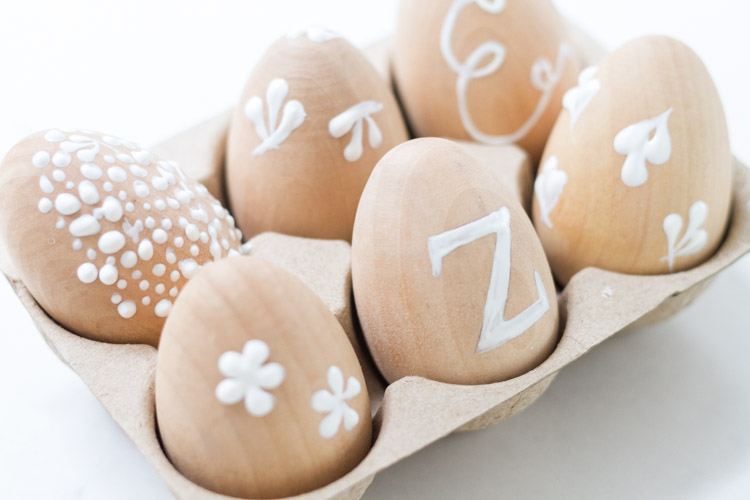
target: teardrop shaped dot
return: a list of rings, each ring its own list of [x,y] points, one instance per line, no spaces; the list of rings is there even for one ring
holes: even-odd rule
[[[41,190],[45,193],[49,194],[53,192],[54,191],[54,187],[52,183],[46,175],[42,175],[40,178],[39,183]]]
[[[126,238],[120,231],[110,231],[103,234],[98,241],[98,246],[101,251],[106,254],[114,254],[123,248],[126,243]]]
[[[33,155],[32,159],[32,163],[35,167],[40,169],[45,167],[49,164],[50,160],[50,156],[48,152],[44,151],[39,151]]]
[[[81,181],[78,186],[78,190],[82,201],[90,205],[93,205],[99,202],[100,198],[99,194],[96,188],[93,183],[87,180]]]
[[[81,164],[80,170],[81,174],[88,179],[93,180],[99,180],[103,175],[102,169],[98,166],[93,164],[87,163]]]
[[[135,315],[136,311],[136,306],[134,302],[130,300],[122,302],[118,306],[118,312],[123,318],[127,319],[131,318]]]
[[[58,195],[55,201],[55,207],[57,211],[63,215],[70,215],[75,213],[79,211],[81,207],[81,203],[75,196],[68,193],[63,193]]]
[[[79,265],[77,271],[77,275],[80,281],[86,284],[92,283],[97,279],[98,271],[95,265],[89,262]]]
[[[71,156],[67,153],[63,151],[58,151],[53,155],[52,160],[53,164],[58,167],[66,167],[70,164],[71,160]]]
[[[69,230],[74,237],[83,237],[97,234],[101,228],[100,224],[93,215],[86,214],[79,217],[72,222],[69,227]]]

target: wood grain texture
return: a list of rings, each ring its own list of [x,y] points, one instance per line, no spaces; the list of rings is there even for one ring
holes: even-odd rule
[[[520,375],[542,362],[552,351],[558,339],[558,323],[555,287],[540,244],[529,219],[516,199],[490,169],[453,142],[440,139],[417,139],[395,148],[378,163],[364,192],[356,218],[352,252],[353,282],[358,314],[370,350],[382,374],[391,382],[412,374],[443,382],[466,384],[495,382]],[[487,216],[504,206],[509,209],[512,240],[510,283],[505,318],[510,320],[537,300],[534,272],[539,271],[550,306],[546,313],[521,335],[487,352],[476,353],[492,269],[502,263],[493,263],[496,241],[495,235],[483,237],[457,249],[445,257],[441,277],[433,275],[427,243],[428,238]]]
[[[540,57],[547,58],[555,67],[560,43],[566,40],[565,24],[549,0],[508,0],[505,9],[498,14],[488,13],[475,4],[467,5],[459,14],[452,38],[452,48],[458,61],[463,64],[476,49],[490,41],[505,45],[505,56],[500,68],[490,74],[471,80],[467,89],[467,108],[477,128],[487,135],[508,135],[519,129],[534,112],[542,92],[532,86],[530,76],[533,64]],[[446,137],[468,140],[472,139],[462,123],[457,97],[457,75],[447,63],[441,51],[441,29],[454,0],[401,0],[393,54],[393,69],[396,86],[410,127],[416,137]],[[546,140],[560,110],[563,93],[574,84],[580,68],[577,56],[572,53],[541,117],[536,124],[518,144],[529,152],[534,167],[541,155]],[[487,54],[476,68],[483,68],[490,65],[491,56]]]
[[[389,86],[359,50],[343,39],[336,39],[322,43],[312,42],[303,36],[297,39],[281,39],[272,46],[257,65],[250,77],[232,121],[228,142],[226,172],[230,203],[239,226],[248,237],[266,231],[309,237],[350,240],[357,203],[371,170],[383,154],[396,145],[407,140],[407,132],[398,106]],[[306,119],[279,147],[256,156],[252,152],[261,143],[253,125],[244,112],[245,103],[253,96],[265,97],[268,84],[275,78],[283,78],[289,83],[288,101],[297,100],[305,107]],[[333,138],[329,132],[329,121],[351,107],[367,99],[382,103],[383,110],[372,115],[382,134],[382,143],[374,149],[368,142],[369,125],[364,124],[362,156],[352,163],[344,157],[344,150],[352,139],[351,132],[340,138]]]
[[[250,257],[235,257],[212,265],[196,275],[180,296],[167,322],[159,348],[156,375],[156,405],[159,428],[166,453],[178,469],[191,480],[209,489],[228,495],[251,498],[277,498],[302,493],[328,484],[352,469],[369,450],[371,435],[369,402],[363,375],[356,357],[340,325],[317,296],[293,275],[261,259]],[[271,349],[267,363],[279,363],[285,370],[285,378],[279,387],[268,391],[276,398],[273,409],[263,417],[251,416],[242,403],[226,406],[217,400],[214,389],[225,378],[216,366],[221,355],[228,351],[241,352],[246,341],[261,340]],[[340,367],[346,381],[351,375],[361,383],[362,391],[346,403],[359,414],[359,423],[350,431],[342,425],[332,438],[324,439],[317,430],[324,415],[311,407],[311,397],[318,390],[331,390],[325,376],[332,365]]]
[[[534,201],[534,222],[556,278],[565,285],[575,272],[590,266],[630,274],[660,274],[669,272],[667,260],[668,246],[663,224],[666,215],[677,214],[684,219],[680,238],[688,227],[690,207],[699,200],[708,205],[708,216],[701,228],[707,230],[708,238],[704,247],[696,253],[674,259],[674,272],[691,268],[713,255],[723,239],[730,209],[733,166],[724,111],[713,81],[697,55],[683,43],[664,37],[645,37],[624,45],[602,61],[595,76],[601,83],[601,88],[572,127],[569,111],[562,111],[546,147],[540,172],[549,158],[556,156],[559,170],[567,173],[567,182],[557,204],[550,214],[552,229],[541,220],[538,198]],[[615,136],[628,126],[660,115],[673,108],[668,120],[668,130],[671,141],[671,155],[665,164],[655,165],[647,161],[648,179],[639,187],[627,187],[620,176],[627,156],[616,152],[614,145]]]

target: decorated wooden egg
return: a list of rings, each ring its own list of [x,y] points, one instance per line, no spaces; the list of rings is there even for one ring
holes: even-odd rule
[[[472,140],[493,145],[516,143],[528,151],[536,165],[560,109],[563,93],[574,85],[579,69],[576,55],[567,40],[564,22],[549,0],[401,0],[393,59],[395,82],[411,128],[417,137],[433,136]]]
[[[351,470],[368,452],[371,440],[371,421],[367,391],[359,363],[343,329],[321,300],[296,277],[259,258],[240,257],[226,260],[200,271],[181,293],[164,328],[158,354],[156,381],[156,408],[160,434],[167,455],[180,472],[199,485],[222,494],[245,498],[280,498],[303,493],[328,484]]]
[[[681,271],[701,263],[715,252],[724,235],[731,202],[732,161],[724,112],[716,89],[706,69],[696,54],[684,44],[666,37],[652,36],[632,41],[609,55],[596,67],[588,68],[581,73],[578,86],[567,92],[563,100],[564,108],[549,139],[535,184],[534,221],[555,275],[564,284],[578,271],[589,266],[631,274],[657,274]]]
[[[355,302],[365,338],[376,363],[388,382],[414,374],[442,382],[469,384],[497,382],[523,374],[545,360],[558,343],[558,314],[555,286],[541,246],[530,221],[512,192],[490,169],[453,142],[432,138],[414,140],[394,148],[378,163],[364,191],[355,222],[352,259]]]
[[[228,212],[199,184],[186,176],[176,163],[162,159],[128,141],[94,132],[49,130],[29,136],[19,143],[7,154],[0,168],[0,233],[4,245],[22,280],[45,311],[67,328],[85,337],[109,342],[157,344],[162,326],[180,290],[197,269],[208,263],[237,252],[241,236]]]
[[[360,195],[372,169],[385,152],[407,139],[405,125],[391,90],[363,55],[346,40],[324,30],[310,30],[280,39],[270,48],[252,73],[232,121],[227,148],[227,178],[230,203],[240,228],[249,236],[266,231],[309,237],[351,240],[353,222]]]

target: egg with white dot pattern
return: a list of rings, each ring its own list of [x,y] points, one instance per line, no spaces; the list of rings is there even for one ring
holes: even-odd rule
[[[66,328],[85,337],[108,342],[158,344],[161,329],[175,298],[186,282],[198,269],[219,259],[239,253],[241,234],[227,210],[200,184],[186,175],[175,162],[166,160],[126,140],[90,131],[47,130],[27,137],[8,152],[0,167],[0,237],[22,280],[45,311]]]

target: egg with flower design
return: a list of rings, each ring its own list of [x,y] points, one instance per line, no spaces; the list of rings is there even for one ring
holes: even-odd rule
[[[371,418],[367,391],[361,367],[342,327],[320,299],[295,276],[259,258],[244,256],[223,261],[198,272],[180,295],[165,326],[158,354],[156,381],[156,410],[161,438],[168,457],[183,475],[201,486],[223,494],[246,498],[273,498],[297,495],[328,484],[351,470],[368,453],[371,437]]]
[[[196,270],[209,263],[238,252],[241,236],[231,216],[203,186],[187,176],[177,163],[166,160],[126,140],[90,131],[47,130],[27,137],[10,150],[0,166],[0,231],[5,253],[9,256],[19,277],[48,314],[68,329],[85,337],[109,342],[157,344],[162,326],[180,290]]]

